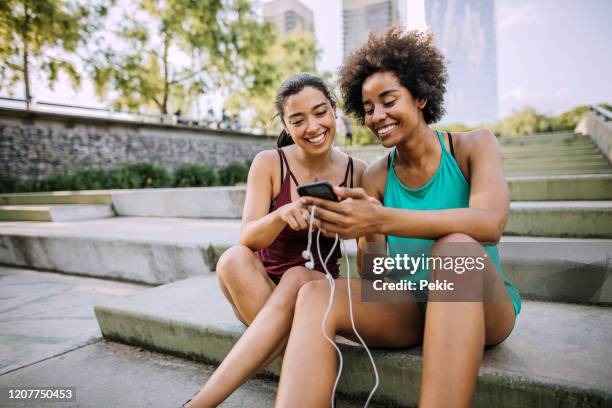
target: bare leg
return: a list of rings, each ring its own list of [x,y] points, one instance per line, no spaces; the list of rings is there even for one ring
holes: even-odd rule
[[[502,340],[512,329],[515,317],[514,310],[511,301],[432,301],[432,297],[437,295],[430,293],[430,301],[427,306],[423,350],[424,361],[421,384],[419,407],[470,407],[476,387],[476,382],[485,344],[494,344]],[[437,256],[454,255],[445,253],[454,249],[437,244],[455,243],[474,244],[464,247],[469,252],[471,248],[477,247],[480,253],[484,251],[480,245],[469,236],[462,234],[452,234],[437,241],[432,254]],[[501,284],[504,291],[502,280],[493,264],[487,261],[487,278],[497,279],[497,285]],[[441,271],[432,271],[429,278],[436,277],[441,280],[452,277]],[[477,279],[469,284],[482,294],[485,286],[479,287],[485,281]],[[462,293],[467,299],[471,300],[470,294]],[[477,254],[463,253],[462,256],[472,256]]]
[[[267,274],[263,265],[257,256],[248,247],[238,245],[230,248],[223,253],[217,264],[216,271],[220,286],[224,294],[232,306],[237,317],[247,326],[252,322],[272,293],[276,286]]]
[[[291,327],[295,304],[299,288],[308,281],[324,279],[324,275],[316,271],[312,271],[302,267],[295,267],[287,271],[276,288],[250,325],[202,389],[186,407],[215,407],[225,399],[246,380],[268,364],[283,350]]]
[[[321,324],[329,299],[329,290],[328,283],[324,281],[314,281],[306,284],[300,289],[293,323],[282,368],[276,403],[277,407],[328,407],[336,374],[336,351],[324,337],[321,331]],[[361,286],[360,279],[350,281],[355,324],[360,335],[368,345],[392,348],[403,348],[417,345],[422,341],[423,323],[421,312],[415,302],[361,302]],[[334,340],[336,333],[348,338],[354,339],[348,308],[347,286],[349,281],[337,280],[333,307],[327,319],[326,330],[329,337]]]

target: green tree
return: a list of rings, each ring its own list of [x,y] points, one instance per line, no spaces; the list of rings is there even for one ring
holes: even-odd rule
[[[192,100],[203,93],[233,84],[250,69],[248,62],[254,55],[263,54],[272,32],[269,25],[258,23],[251,5],[247,0],[140,0],[131,4],[130,9],[126,10],[119,26],[113,33],[120,46],[114,45],[99,51],[92,61],[94,83],[99,96],[113,95],[113,107],[135,109],[143,107],[154,107],[162,114],[189,106]]]
[[[58,78],[59,71],[63,71],[69,76],[75,89],[80,83],[80,75],[77,71],[73,62],[66,58],[68,54],[74,53],[79,45],[89,38],[107,12],[109,3],[101,3],[84,5],[62,0],[2,0],[0,4],[0,86],[10,89],[22,80],[28,110],[32,97],[31,83],[33,71],[38,70],[47,75],[48,82],[51,88]]]
[[[499,121],[494,125],[493,130],[496,134],[504,136],[522,135],[526,135],[543,132],[549,132],[561,129],[561,127],[555,118],[544,115],[537,112],[531,107],[526,107],[525,109],[515,112],[511,115]]]
[[[316,40],[312,34],[296,30],[287,35],[272,35],[265,53],[252,55],[248,65],[250,69],[237,90],[233,92],[225,105],[229,110],[241,110],[245,108],[253,109],[255,114],[252,121],[253,125],[270,129],[271,120],[275,115],[274,99],[278,88],[285,79],[299,72],[307,72],[316,73],[315,66],[319,53],[316,47]]]

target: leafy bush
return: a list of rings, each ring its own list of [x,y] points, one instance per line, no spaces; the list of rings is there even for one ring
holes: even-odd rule
[[[119,189],[143,188],[180,187],[201,187],[223,185],[231,186],[240,183],[246,182],[251,161],[247,159],[244,163],[235,162],[218,171],[209,166],[194,164],[182,165],[172,174],[162,167],[147,163],[132,164],[109,171],[94,169],[85,169],[70,173],[66,172],[40,180],[34,179],[24,182],[8,178],[0,178],[0,193],[36,192],[78,190]]]
[[[219,176],[214,168],[205,165],[191,164],[179,166],[174,173],[174,187],[187,187],[210,186],[214,186],[219,185]]]
[[[232,186],[238,183],[246,182],[250,165],[249,161],[245,163],[234,162],[219,171],[219,176],[221,185],[228,186]]]
[[[172,187],[172,177],[165,168],[148,163],[138,163],[110,171],[110,180],[106,188],[149,188]]]

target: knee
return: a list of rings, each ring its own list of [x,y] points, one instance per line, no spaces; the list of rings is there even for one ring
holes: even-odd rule
[[[436,240],[436,244],[441,243],[474,243],[478,242],[475,239],[468,235],[463,233],[453,233],[446,235]]]
[[[216,271],[218,278],[224,282],[232,281],[238,278],[238,274],[243,274],[245,270],[249,269],[249,266],[253,252],[245,246],[241,245],[236,245],[226,250],[219,259],[216,266]]]
[[[303,285],[315,279],[313,275],[301,267],[294,267],[287,270],[283,275],[277,288],[287,290],[295,295]]]
[[[296,313],[299,309],[310,311],[322,306],[326,306],[329,299],[329,283],[325,280],[313,280],[303,284],[299,290],[296,302]]]
[[[474,244],[480,247],[480,244],[469,235],[461,233],[452,233],[437,239],[432,248],[431,255],[435,256],[454,255],[459,255],[473,246],[468,244]]]

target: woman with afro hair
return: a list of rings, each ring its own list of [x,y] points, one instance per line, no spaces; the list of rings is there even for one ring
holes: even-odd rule
[[[423,345],[423,360],[418,407],[467,407],[471,405],[484,348],[501,343],[511,332],[520,309],[520,296],[503,273],[496,245],[502,235],[509,211],[509,193],[503,172],[500,148],[494,135],[486,129],[454,133],[436,131],[429,126],[444,114],[443,101],[447,76],[444,58],[435,46],[431,33],[405,32],[396,27],[383,34],[371,34],[367,42],[348,56],[340,70],[339,83],[346,111],[354,115],[377,136],[390,153],[367,168],[363,177],[363,189],[334,188],[342,201],[338,203],[310,197],[301,198],[303,205],[316,205],[316,224],[327,235],[337,234],[344,239],[359,237],[358,266],[362,279],[340,280],[336,283],[333,305],[325,323],[326,335],[333,339],[336,334],[355,340],[348,304],[347,285],[350,285],[355,328],[368,346],[399,349]],[[336,352],[318,329],[329,303],[329,287],[325,280],[307,282],[300,289],[279,383],[277,406],[323,407],[330,405],[336,374]],[[390,272],[383,274],[363,260],[375,258],[376,249],[395,261],[405,255],[428,261],[410,270],[404,262],[394,262]],[[411,284],[399,297],[391,283]],[[376,293],[386,283],[387,293]],[[418,378],[405,378],[406,382],[415,382]]]

